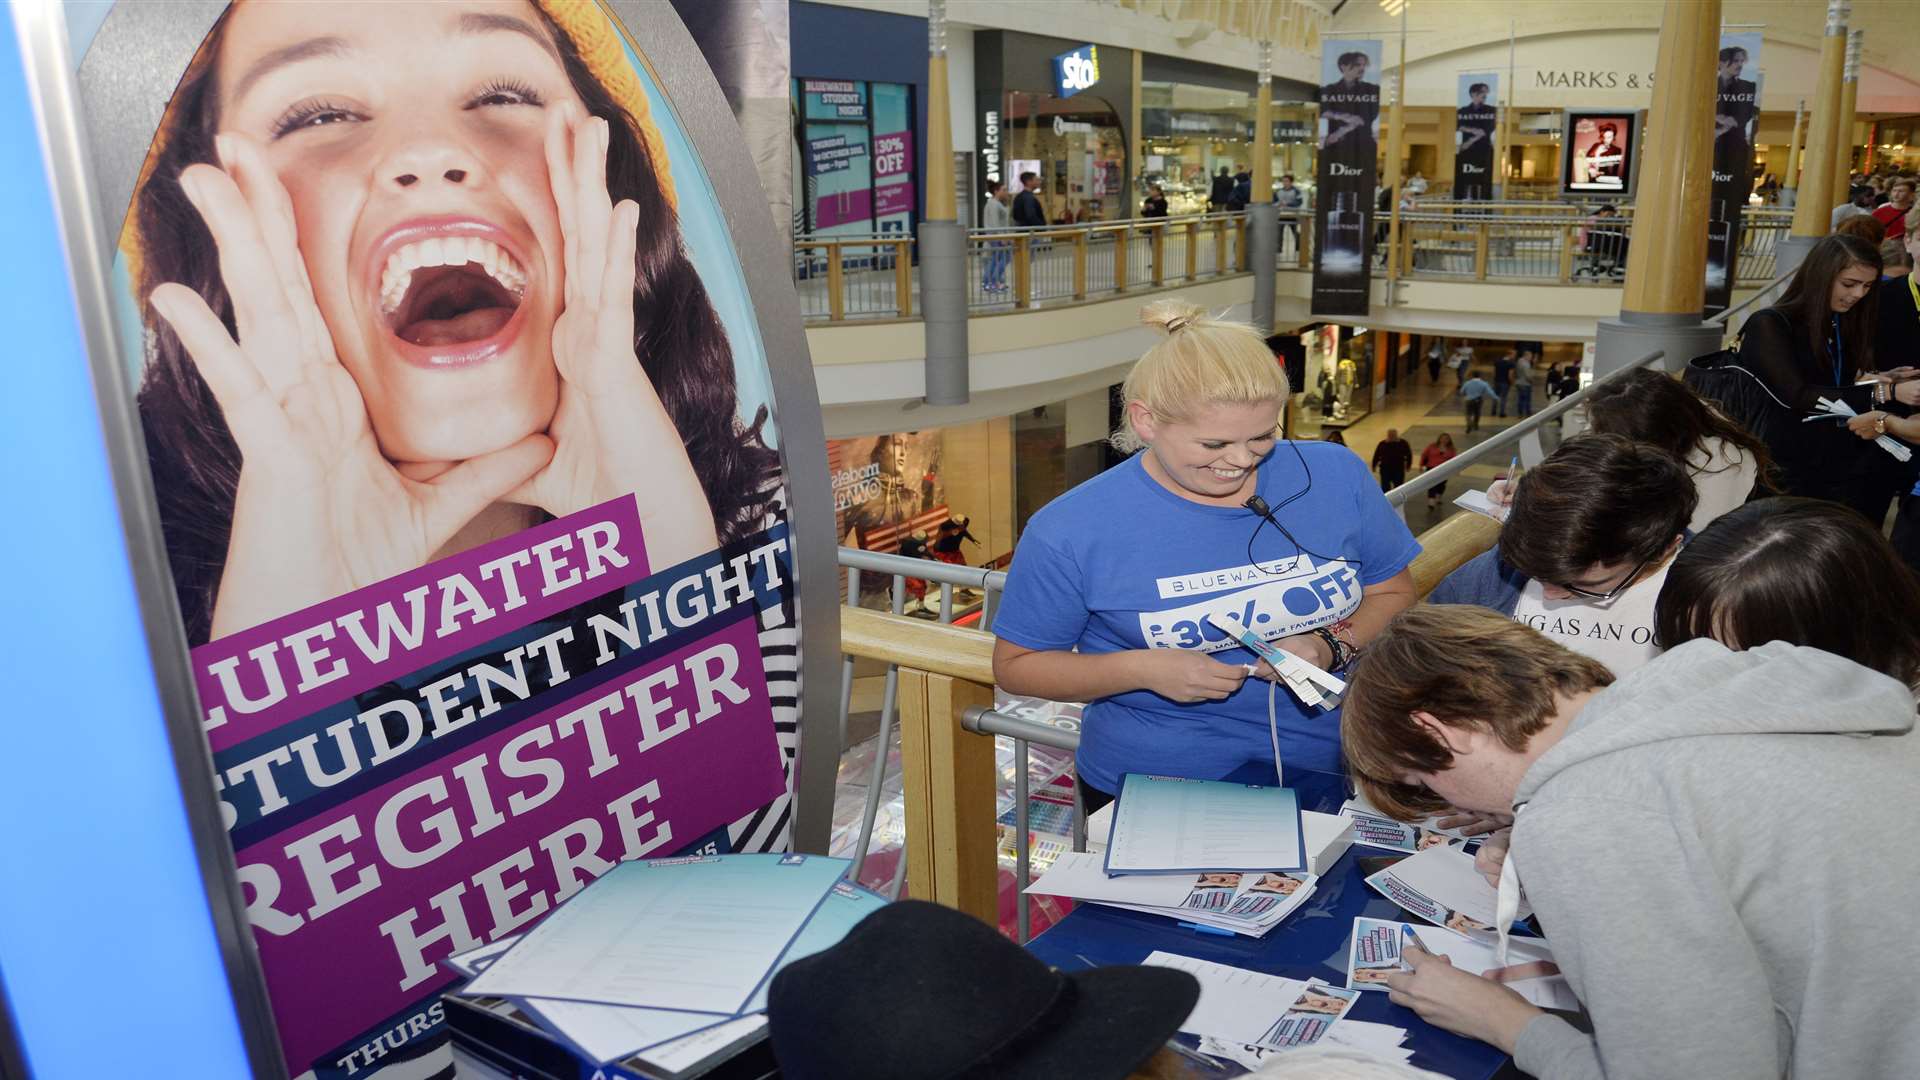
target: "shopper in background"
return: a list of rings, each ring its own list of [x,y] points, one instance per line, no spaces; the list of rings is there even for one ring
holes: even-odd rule
[[[1249,761],[1275,765],[1269,710],[1276,716],[1278,749],[1288,766],[1337,772],[1340,747],[1331,717],[1248,673],[1272,674],[1208,619],[1231,615],[1258,634],[1328,671],[1337,671],[1416,595],[1407,567],[1420,548],[1355,454],[1319,442],[1280,442],[1276,433],[1289,386],[1260,334],[1250,327],[1211,320],[1195,304],[1168,299],[1147,307],[1142,317],[1169,335],[1135,365],[1124,384],[1125,416],[1114,442],[1134,456],[1064,494],[1034,515],[1018,543],[995,624],[994,675],[1009,693],[1088,703],[1076,765],[1086,800],[1094,809],[1109,799],[1129,771],[1218,780]],[[1265,512],[1246,505],[1257,495]]]
[[[1869,214],[1873,204],[1873,196],[1871,190],[1863,185],[1850,188],[1846,201],[1833,208],[1830,217],[1830,229],[1837,229],[1840,224],[1848,218]]]
[[[1343,434],[1339,429],[1326,429],[1321,441],[1346,447],[1347,444]]]
[[[1483,406],[1488,399],[1498,401],[1494,390],[1479,373],[1475,372],[1471,377],[1466,379],[1457,390],[1457,394],[1463,398],[1466,425],[1465,430],[1469,435],[1478,430],[1481,424]]]
[[[1151,183],[1148,187],[1148,195],[1143,201],[1141,209],[1141,218],[1164,218],[1168,216],[1168,201],[1160,184]]]
[[[1898,481],[1897,461],[1873,444],[1855,439],[1839,421],[1802,418],[1819,414],[1819,400],[1844,401],[1858,414],[1894,401],[1910,406],[1920,402],[1920,381],[1859,383],[1862,376],[1875,370],[1873,355],[1877,327],[1874,297],[1880,269],[1879,252],[1853,237],[1830,235],[1813,244],[1778,303],[1751,316],[1745,325],[1739,355],[1741,365],[1764,383],[1771,400],[1767,423],[1756,429],[1782,473],[1781,485],[1785,494],[1830,499],[1851,506],[1876,525],[1882,521]]]
[[[1287,235],[1292,235],[1296,251],[1299,245],[1298,223],[1294,216],[1289,215],[1288,211],[1298,211],[1304,208],[1304,192],[1296,186],[1293,174],[1289,173],[1281,177],[1280,186],[1274,193],[1275,203],[1281,214],[1279,222],[1281,231],[1281,249],[1285,251]]]
[[[1463,343],[1456,347],[1449,361],[1448,365],[1456,375],[1456,389],[1463,387],[1467,379],[1467,373],[1474,359],[1473,348],[1469,345]]]
[[[1039,198],[1041,183],[1038,173],[1028,171],[1021,174],[1020,178],[1022,189],[1012,202],[1011,215],[1014,226],[1025,228],[1042,228],[1048,224],[1045,210]]]
[[[1013,225],[1009,204],[1012,199],[1004,181],[995,180],[989,184],[989,195],[983,207],[982,227],[991,232],[1005,232]],[[983,290],[990,293],[1007,291],[1005,277],[1010,257],[1010,242],[1004,239],[988,240],[986,265],[983,276]]]
[[[1243,211],[1251,202],[1251,173],[1243,168],[1234,174],[1226,208],[1231,212]]]
[[[1726,514],[1691,539],[1673,563],[1656,605],[1656,639],[1668,650],[1696,638],[1709,637],[1737,651],[1775,640],[1820,649],[1885,674],[1920,692],[1920,578],[1903,563],[1885,537],[1852,512],[1831,502],[1778,496],[1753,502]]]
[[[1916,203],[1913,181],[1901,179],[1893,182],[1887,189],[1887,202],[1873,209],[1870,215],[1881,224],[1888,238],[1904,239],[1907,231],[1906,216]]]
[[[1437,384],[1439,379],[1442,365],[1446,355],[1442,340],[1436,339],[1429,346],[1426,356],[1426,364],[1430,377],[1430,384]]]
[[[1519,351],[1515,363],[1513,377],[1516,399],[1515,413],[1520,417],[1530,416],[1532,411],[1532,399],[1535,379],[1534,366],[1534,353],[1528,348],[1523,346]]]
[[[1884,277],[1875,295],[1876,315],[1873,358],[1876,368],[1882,371],[1894,371],[1913,366],[1920,366],[1920,279],[1908,280],[1908,275]],[[1899,253],[1909,267],[1920,257],[1920,207],[1909,211],[1906,219],[1912,224],[1899,242]],[[1884,255],[1897,241],[1890,239],[1882,248],[1884,272],[1890,276],[1894,273],[1884,262]]]
[[[1503,417],[1507,415],[1507,396],[1513,382],[1513,373],[1517,364],[1515,352],[1509,348],[1494,364],[1493,390],[1494,394],[1494,415]]]
[[[1212,179],[1208,203],[1210,213],[1226,211],[1235,184],[1228,165],[1223,164]]]
[[[1408,469],[1411,465],[1413,455],[1411,445],[1400,437],[1398,430],[1389,428],[1384,439],[1377,443],[1369,465],[1378,472],[1382,492],[1389,491],[1405,482]]]
[[[1877,219],[1869,215],[1863,214],[1848,217],[1833,228],[1833,234],[1852,236],[1877,249],[1886,240],[1886,229]]]
[[[1571,649],[1600,661],[1617,675],[1627,675],[1657,654],[1652,627],[1655,601],[1699,499],[1683,464],[1663,450],[1616,435],[1598,434],[1571,438],[1538,466],[1522,474],[1495,547],[1449,574],[1428,598],[1434,603],[1464,603],[1488,607],[1529,625]]]
[[[1883,283],[1904,278],[1912,272],[1914,261],[1903,240],[1889,238],[1882,242],[1880,249],[1882,268],[1881,280]],[[1882,322],[1886,317],[1887,305],[1884,296],[1881,304]]]
[[[1442,432],[1422,451],[1419,464],[1422,472],[1429,471],[1436,468],[1455,457],[1458,453],[1450,434]],[[1430,513],[1438,510],[1445,493],[1446,482],[1442,481],[1427,490],[1427,505]]]

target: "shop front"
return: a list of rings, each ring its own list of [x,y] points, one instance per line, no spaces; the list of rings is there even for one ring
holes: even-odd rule
[[[790,106],[793,119],[792,158],[793,228],[796,234],[855,236],[914,233],[923,196],[920,187],[920,144],[925,123],[925,19],[832,5],[795,2],[790,8],[792,63]]]
[[[1143,57],[1140,93],[1143,146],[1136,182],[1162,184],[1173,213],[1206,212],[1214,180],[1224,167],[1229,177],[1252,168],[1257,80],[1252,72],[1152,54]],[[1271,138],[1273,179],[1292,173],[1302,191],[1311,191],[1315,106],[1310,103],[1313,86],[1275,78]]]
[[[1117,220],[1134,216],[1139,197],[1129,182],[1127,118],[1135,91],[1131,50],[1009,31],[977,30],[974,35],[974,77],[977,100],[978,190],[985,192],[993,182],[1004,181],[1017,192],[1021,173],[1034,172],[1042,179],[1039,194],[1049,222]]]
[[[1344,429],[1369,414],[1373,407],[1375,374],[1374,335],[1364,328],[1317,323],[1297,331],[1305,356],[1303,384],[1296,388],[1293,437],[1307,439],[1324,437],[1323,431]]]

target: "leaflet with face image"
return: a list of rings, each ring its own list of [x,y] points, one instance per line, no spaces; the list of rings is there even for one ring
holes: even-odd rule
[[[1386,991],[1389,975],[1410,969],[1404,960],[1405,950],[1414,945],[1428,953],[1446,958],[1452,966],[1479,976],[1496,969],[1494,943],[1452,933],[1436,927],[1360,917],[1355,919],[1349,953],[1346,984],[1349,989]],[[1578,1002],[1555,962],[1545,940],[1512,937],[1503,983],[1537,1006],[1572,1011],[1579,1009]]]
[[[1311,1045],[1321,1040],[1338,1020],[1345,1016],[1360,996],[1358,991],[1333,986],[1318,980],[1311,980],[1298,997],[1258,1042],[1276,1048],[1288,1048]]]
[[[1467,839],[1459,829],[1442,829],[1437,824],[1437,815],[1419,823],[1400,822],[1387,817],[1362,800],[1352,799],[1344,804],[1340,813],[1354,822],[1354,843],[1410,853],[1438,846],[1462,846]]]
[[[1365,879],[1367,884],[1419,918],[1461,934],[1490,936],[1495,932],[1497,892],[1474,867],[1474,857],[1459,846],[1439,846],[1420,851]],[[1524,918],[1530,914],[1530,908],[1522,898],[1517,917]]]

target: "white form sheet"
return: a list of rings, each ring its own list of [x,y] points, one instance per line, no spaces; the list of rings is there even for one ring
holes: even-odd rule
[[[1238,1043],[1258,1043],[1307,987],[1307,982],[1247,970],[1157,950],[1142,961],[1143,965],[1166,967],[1189,972],[1201,983],[1198,1002],[1178,1030]]]
[[[444,958],[442,963],[458,973],[469,978],[476,975],[495,959],[518,942],[520,935],[512,935],[470,950]]]
[[[1415,853],[1366,878],[1366,883],[1422,919],[1461,933],[1491,933],[1496,921],[1497,890],[1474,868],[1474,856],[1458,846],[1437,846]],[[1531,910],[1522,900],[1518,917],[1525,918]]]
[[[460,991],[468,996],[535,997],[735,1015],[845,870],[848,860],[795,855],[734,855],[630,862],[615,867],[557,909]]]
[[[1301,821],[1296,792],[1287,788],[1127,774],[1123,779],[1104,865],[1109,874],[1221,871],[1300,871],[1306,869]]]

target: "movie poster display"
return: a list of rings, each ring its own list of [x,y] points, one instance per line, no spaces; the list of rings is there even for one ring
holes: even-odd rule
[[[140,326],[147,349],[133,375],[162,531],[247,912],[289,1071],[296,1077],[450,1076],[438,992],[454,979],[442,958],[522,930],[620,860],[680,853],[784,850],[789,843],[799,687],[794,561],[765,342],[713,183],[650,67],[602,4],[553,0],[522,5],[278,0],[227,7],[187,66],[153,133],[118,240],[119,317]]]
[[[1711,315],[1727,309],[1736,282],[1742,219],[1752,185],[1754,134],[1759,114],[1759,66],[1763,35],[1758,32],[1722,32],[1717,67],[1713,162],[1705,277],[1704,314]]]
[[[1588,195],[1624,195],[1632,192],[1637,168],[1637,138],[1639,134],[1639,114],[1634,112],[1569,110],[1564,113],[1565,152],[1562,158],[1561,182],[1564,193]]]
[[[1457,201],[1484,201],[1492,199],[1495,173],[1495,141],[1498,118],[1499,77],[1496,72],[1462,74],[1458,76],[1453,187],[1453,198]]]
[[[1314,257],[1311,309],[1317,315],[1365,315],[1369,309],[1373,203],[1377,171],[1380,84],[1367,76],[1379,68],[1380,40],[1337,39],[1324,42],[1319,100],[1319,124]]]

